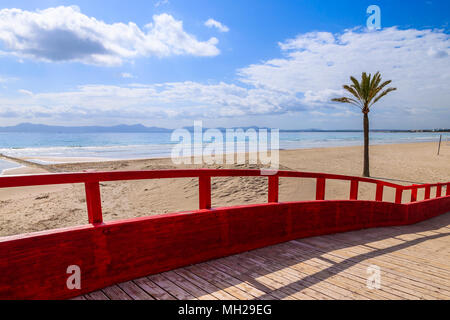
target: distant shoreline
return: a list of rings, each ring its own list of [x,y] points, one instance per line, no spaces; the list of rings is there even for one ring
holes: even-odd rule
[[[131,161],[160,160],[169,160],[171,155],[166,155],[147,157],[106,158],[94,157],[86,157],[56,156],[58,157],[46,156],[20,157],[11,157],[0,153],[0,161],[17,164],[18,165],[0,169],[0,175],[12,173],[21,174],[22,169],[31,168],[43,170],[54,165],[72,164],[95,163],[122,162]],[[284,152],[288,151],[293,152],[317,150],[327,150],[360,147],[362,146],[362,142],[354,145],[316,146],[318,147],[292,148],[280,148],[279,151]],[[428,145],[437,144],[437,142],[432,142],[428,141],[424,142],[418,142],[404,141],[406,142],[378,143],[372,143],[371,146],[385,147],[399,145]],[[222,153],[223,155],[227,153]]]
[[[10,133],[14,132],[21,133],[169,133],[176,129],[157,127],[148,127],[141,124],[129,125],[124,124],[112,126],[57,126],[37,124],[27,123],[23,123],[13,126],[0,127],[0,133]],[[450,132],[450,128],[435,128],[433,129],[372,129],[371,132],[404,133],[413,133],[417,132],[422,133],[424,132],[437,133],[441,132],[446,133]],[[334,129],[328,130],[311,128],[309,129],[279,129],[279,132],[345,132],[349,133],[354,132],[363,132],[362,130],[344,129]],[[232,127],[228,128],[220,127],[209,129],[217,129],[221,131],[240,129],[246,130],[251,129],[272,129],[268,127],[248,126],[242,127]],[[192,126],[181,127],[189,131],[194,131]],[[208,130],[208,128],[203,128],[203,130]]]

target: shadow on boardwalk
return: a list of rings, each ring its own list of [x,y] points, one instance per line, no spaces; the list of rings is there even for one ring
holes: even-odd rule
[[[145,277],[113,286],[79,297],[79,299],[450,299],[450,227],[450,212],[438,217],[411,226],[376,228],[295,240],[158,274]],[[381,269],[381,288],[377,290],[367,289],[367,267],[374,264]]]

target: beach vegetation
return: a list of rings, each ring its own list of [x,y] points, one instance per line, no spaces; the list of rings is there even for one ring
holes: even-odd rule
[[[372,106],[389,93],[398,89],[397,88],[387,87],[392,81],[392,80],[383,81],[380,72],[375,73],[373,76],[369,73],[363,72],[361,77],[361,81],[359,81],[353,76],[350,77],[352,84],[348,85],[343,85],[343,89],[351,95],[338,98],[333,98],[332,101],[337,102],[350,104],[360,108],[363,114],[364,144],[364,155],[363,176],[368,177],[370,176],[369,163],[369,120],[368,115]]]

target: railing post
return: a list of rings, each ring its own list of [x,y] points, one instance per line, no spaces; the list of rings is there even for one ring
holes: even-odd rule
[[[200,176],[199,179],[199,209],[211,209],[211,177],[209,176]]]
[[[268,202],[270,203],[274,203],[278,202],[279,192],[279,177],[275,175],[271,175],[273,176],[268,176]]]
[[[358,181],[356,180],[351,180],[350,195],[350,200],[357,200],[358,196]]]
[[[395,203],[400,204],[402,203],[402,199],[403,189],[399,187],[396,188],[395,199]]]
[[[430,185],[426,185],[425,188],[424,200],[430,199],[431,192],[431,188]]]
[[[85,185],[86,199],[87,207],[89,222],[91,224],[97,224],[103,222],[102,214],[101,199],[99,182],[86,182]]]
[[[442,189],[442,185],[440,184],[438,184],[436,188],[436,197],[441,197]]]
[[[416,202],[417,200],[417,191],[418,187],[417,189],[416,185],[413,185],[413,188],[411,190],[411,202]]]
[[[316,200],[324,200],[325,198],[325,178],[317,178],[316,181]]]
[[[376,189],[376,199],[374,199],[378,202],[382,202],[383,200],[383,190],[384,186],[383,185],[378,183]]]

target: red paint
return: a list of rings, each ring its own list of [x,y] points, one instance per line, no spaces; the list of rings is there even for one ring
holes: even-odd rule
[[[85,182],[86,199],[88,215],[88,220],[90,224],[102,223],[103,219],[102,217],[101,198],[100,191],[99,182]]]
[[[431,187],[428,185],[426,185],[425,188],[424,200],[430,199],[431,193]]]
[[[279,190],[279,177],[274,175],[268,177],[268,202],[270,203],[274,203],[278,202]]]
[[[417,192],[418,188],[416,186],[412,189],[411,190],[411,200],[409,201],[413,202],[416,202],[417,200]]]
[[[436,188],[436,197],[441,197],[442,189],[442,185],[440,184],[438,184]]]
[[[269,245],[299,238],[367,228],[411,224],[450,211],[450,196],[446,196],[400,205],[402,190],[410,190],[417,193],[418,187],[439,186],[435,184],[420,186],[402,186],[372,179],[316,173],[280,171],[268,178],[268,203],[262,204],[209,209],[211,205],[211,176],[262,176],[260,170],[221,170],[201,169],[197,170],[175,170],[85,173],[8,177],[0,177],[0,187],[70,183],[85,183],[89,221],[94,224],[57,230],[0,238],[0,299],[56,299],[69,298],[119,282]],[[199,177],[199,210],[194,212],[160,215],[105,223],[101,223],[101,202],[98,183],[102,181],[172,178]],[[320,201],[277,203],[279,177],[317,178],[316,196]],[[355,200],[324,200],[326,179],[335,179],[351,181],[350,197]],[[68,265],[77,265],[81,267],[82,290],[70,290],[65,286],[68,276],[66,272]],[[358,182],[377,183],[376,201],[357,200]],[[396,188],[396,203],[382,202],[383,186]]]
[[[356,179],[351,181],[350,194],[350,200],[357,200],[358,196],[358,179],[357,181]]]
[[[323,178],[317,178],[316,181],[316,200],[324,200],[325,198],[325,179]]]
[[[403,189],[401,187],[397,187],[396,189],[395,198],[395,203],[400,204],[402,203],[402,197]]]
[[[382,184],[377,184],[376,191],[376,199],[374,200],[378,201],[382,201],[383,199],[383,188],[384,188]]]
[[[206,176],[202,176],[200,177],[199,178],[199,209],[210,209],[211,207],[211,177]]]

